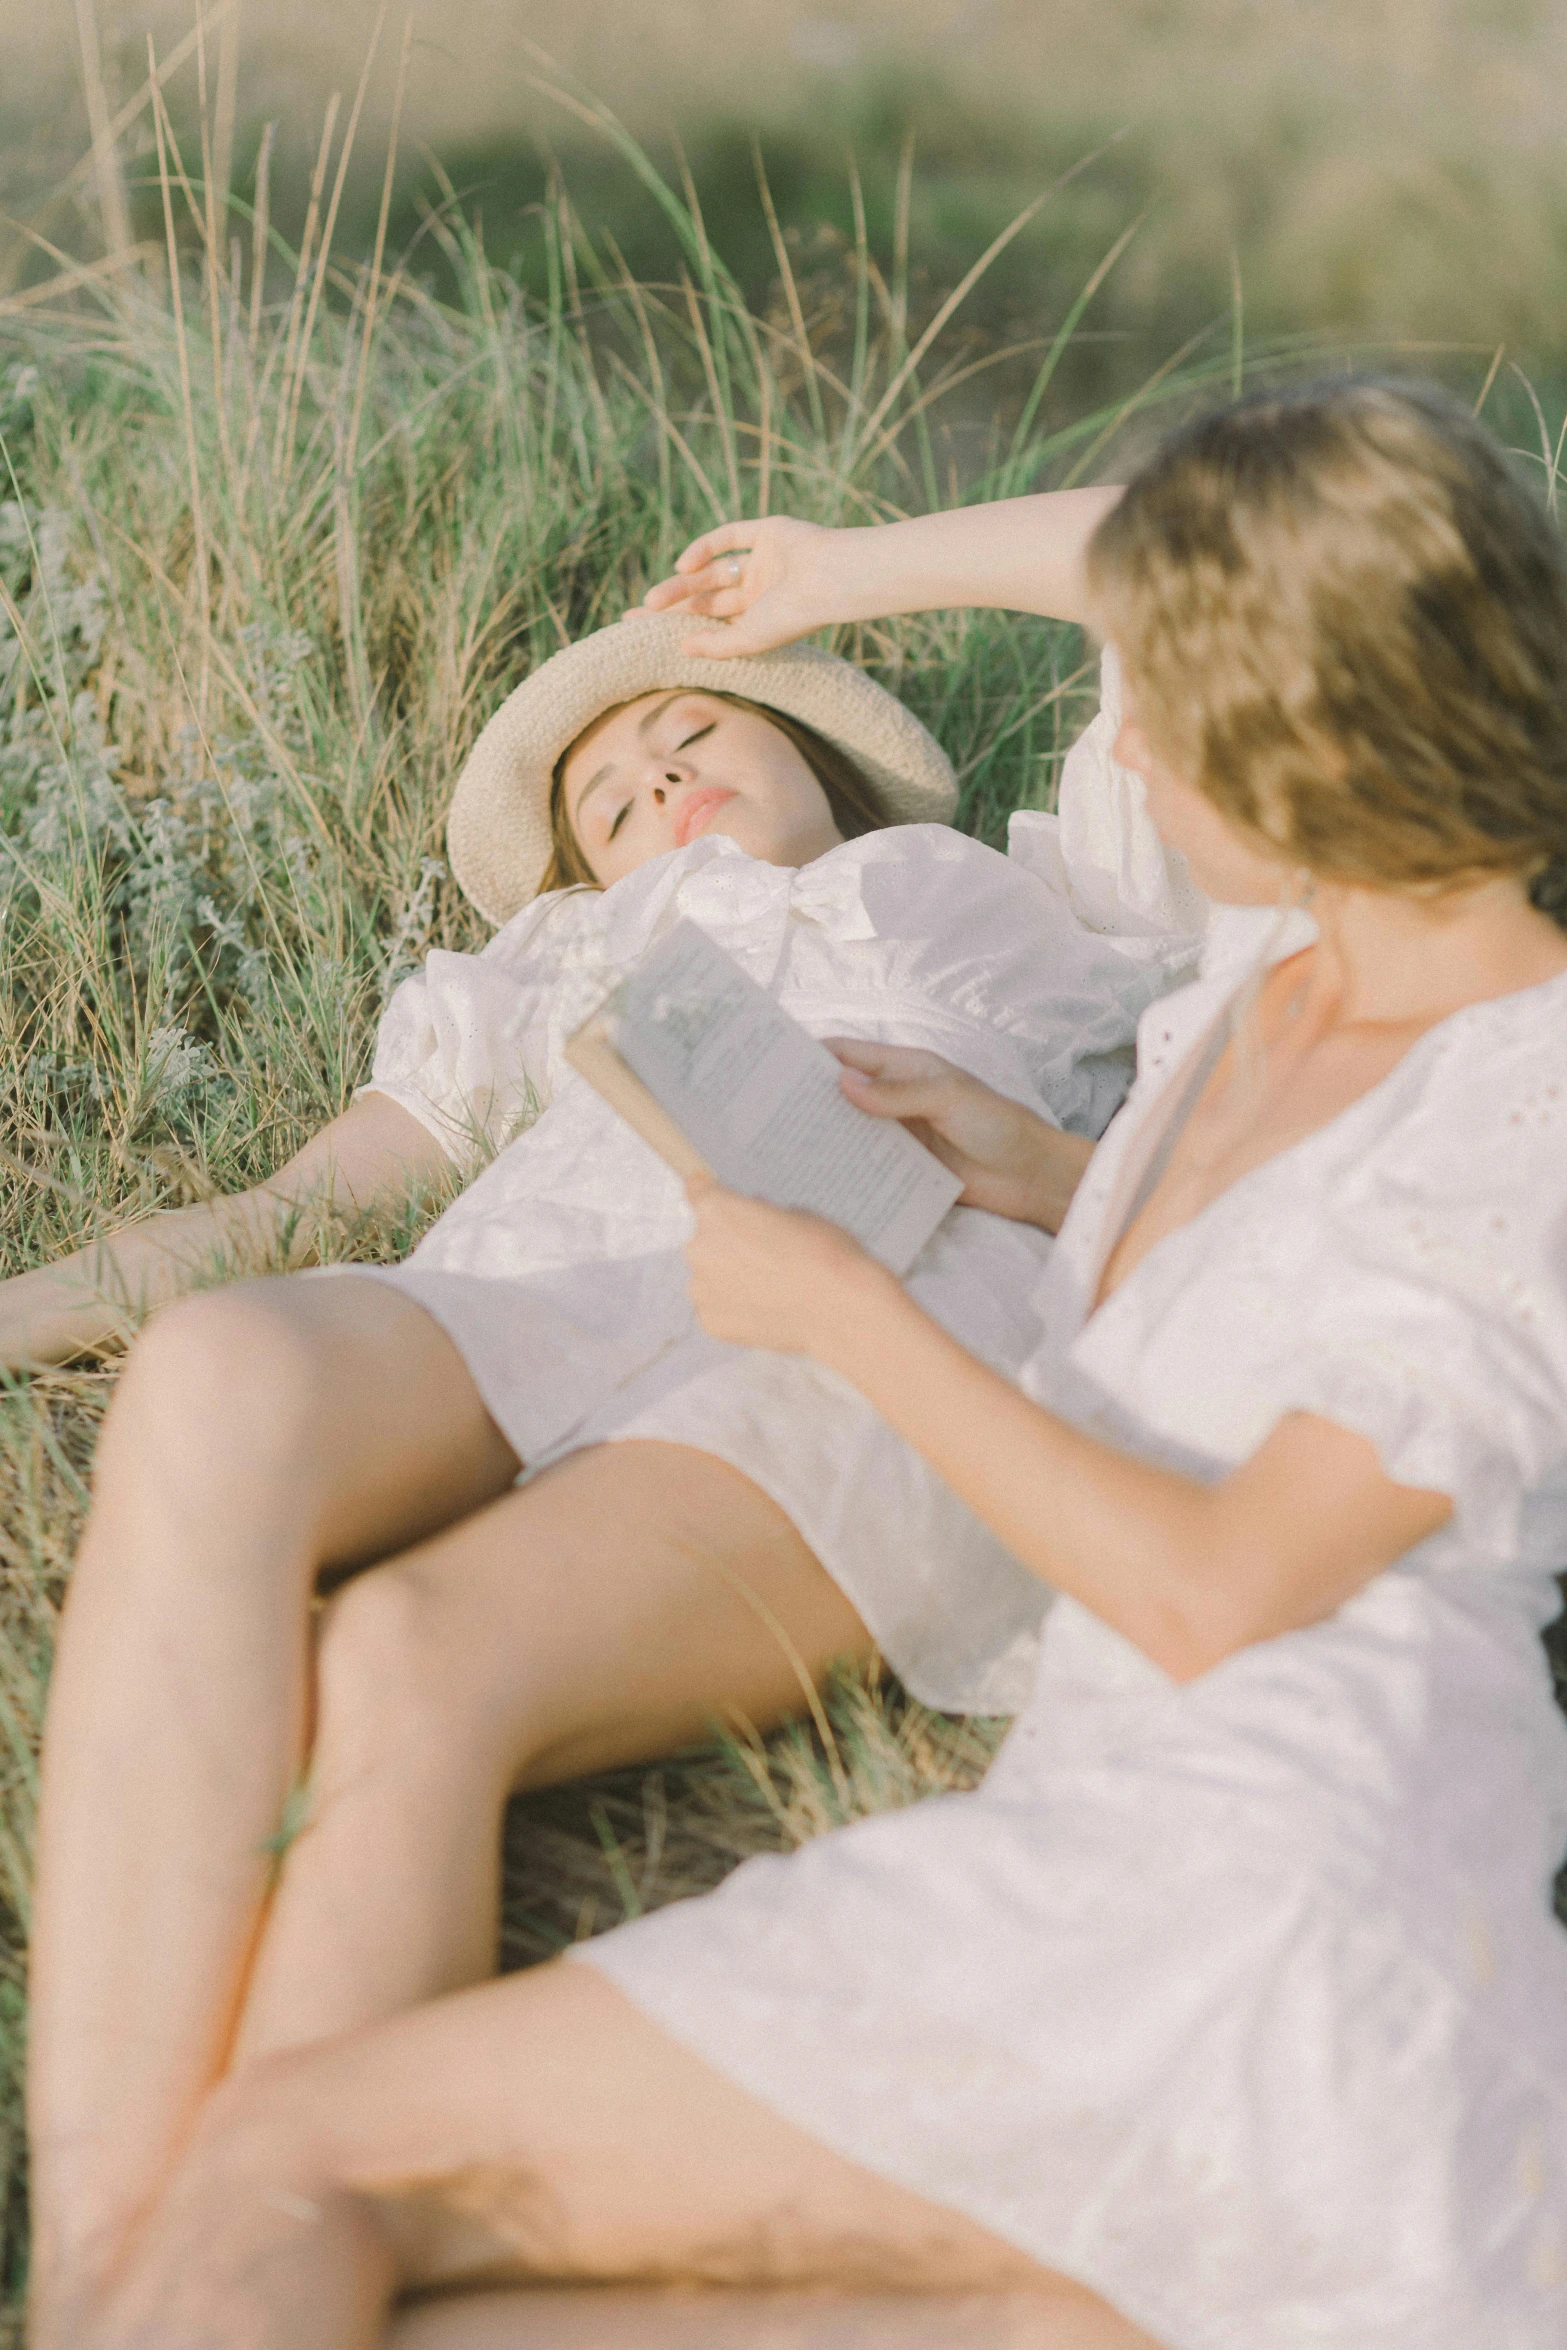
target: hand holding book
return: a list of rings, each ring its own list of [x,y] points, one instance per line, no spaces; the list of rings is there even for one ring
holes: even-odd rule
[[[788,1210],[730,1191],[701,1175],[687,1184],[696,1226],[686,1251],[692,1301],[698,1319],[708,1335],[737,1344],[805,1354],[830,1365],[841,1342],[895,1303],[912,1304],[900,1282],[840,1227],[813,1215]]]
[[[963,1189],[963,1180],[895,1122],[870,1117],[844,1097],[839,1062],[694,924],[679,923],[645,955],[568,1043],[567,1058],[683,1178],[709,1176],[734,1190],[782,1207],[804,1209],[841,1227],[894,1273],[905,1272]]]
[[[1095,1145],[1084,1137],[1065,1132],[1023,1104],[1001,1093],[934,1053],[914,1048],[830,1037],[827,1045],[843,1065],[840,1081],[847,1098],[872,1116],[897,1120],[961,1179],[961,1203],[1057,1233]]]
[[[568,1043],[567,1058],[686,1181],[698,1225],[690,1250],[693,1303],[712,1336],[832,1360],[833,1343],[901,1294],[887,1276],[904,1272],[955,1199],[1056,1230],[1092,1148],[931,1053],[855,1040],[818,1044],[698,928],[683,922],[640,961]]]

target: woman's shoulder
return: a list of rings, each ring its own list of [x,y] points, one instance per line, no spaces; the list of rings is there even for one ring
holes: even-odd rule
[[[602,927],[606,892],[589,885],[574,885],[541,894],[527,903],[493,935],[481,952],[491,960],[513,961],[544,941],[579,936]]]
[[[1083,922],[1065,896],[1027,863],[945,825],[898,826],[853,840],[808,869],[808,888],[855,891],[871,927],[879,936],[903,938],[931,963],[959,972],[974,966],[1006,970],[1024,995],[1048,995],[1062,1018],[1078,1018],[1089,1026],[1113,1012],[1116,1036],[1085,1038],[1085,1050],[1128,1045],[1139,1013],[1155,993],[1174,982],[1178,967],[1161,961],[1157,951],[1139,959]]]
[[[1526,1133],[1547,1151],[1567,1137],[1567,976],[1566,968],[1538,983],[1464,1005],[1431,1027],[1397,1066],[1386,1086],[1390,1109],[1407,1116],[1425,1113],[1468,1131],[1471,1146],[1488,1150],[1503,1133],[1519,1142]],[[1567,1198],[1567,1157],[1562,1160],[1563,1195]],[[1454,1149],[1463,1150],[1464,1136],[1455,1133]]]
[[[1453,1494],[1468,1536],[1490,1555],[1558,1566],[1567,1508],[1567,1098],[1561,1046],[1567,999],[1567,972],[1538,986],[1469,1005],[1431,1029],[1336,1134],[1318,1185],[1302,1186],[1294,1202],[1303,1230],[1283,1251],[1294,1259],[1295,1319],[1280,1364],[1294,1363],[1291,1408],[1321,1411],[1372,1436],[1395,1480]],[[1312,1387],[1310,1363],[1326,1366]]]
[[[1385,1079],[1296,1153],[1286,1153],[1255,1204],[1259,1213],[1288,1216],[1279,1254],[1300,1286],[1301,1325],[1364,1323],[1368,1334],[1385,1313],[1397,1329],[1460,1329],[1477,1377],[1497,1348],[1534,1366],[1528,1379],[1561,1402],[1567,1395],[1567,1087],[1560,1041],[1567,1012],[1567,973],[1544,985],[1466,1006],[1427,1032]]]
[[[545,894],[527,904],[478,949],[470,951],[436,948],[390,992],[382,1022],[383,1031],[400,1021],[468,1017],[476,1005],[508,1006],[554,990],[565,972],[593,959],[603,926],[602,893],[589,889],[573,889]]]
[[[496,980],[526,985],[551,985],[563,961],[577,961],[603,933],[605,893],[593,887],[576,886],[541,894],[523,907],[473,956],[444,958],[432,955],[427,969],[432,982],[444,979],[460,986],[469,974],[480,986]]]
[[[1433,1255],[1468,1254],[1504,1287],[1529,1259],[1544,1273],[1549,1259],[1567,1311],[1567,1261],[1556,1264],[1567,1229],[1567,1071],[1562,1044],[1567,1033],[1567,971],[1538,985],[1468,1005],[1430,1029],[1364,1103],[1362,1118],[1348,1122],[1335,1173],[1335,1188],[1345,1206],[1363,1198],[1369,1211],[1395,1216],[1405,1235],[1427,1235]]]
[[[1095,934],[1035,855],[996,847],[944,823],[894,825],[858,837],[829,852],[807,871],[829,885],[874,890],[891,902],[899,898],[925,900],[959,920],[974,904],[988,901],[1028,910],[1036,923],[1042,919],[1094,938]]]
[[[1369,1107],[1382,1109],[1390,1129],[1419,1113],[1462,1121],[1476,1104],[1488,1104],[1514,1128],[1527,1123],[1533,1132],[1555,1132],[1567,1106],[1567,968],[1535,984],[1463,1005],[1428,1029],[1369,1097]],[[1297,909],[1281,917],[1275,909],[1217,907],[1197,977],[1151,1003],[1140,1022],[1138,1042],[1139,1094],[1153,1093],[1178,1072],[1198,1043],[1269,967],[1313,944],[1317,928]]]
[[[1123,953],[1185,971],[1195,962],[1216,909],[1197,891],[1181,853],[1163,843],[1148,813],[1144,780],[1113,757],[1122,717],[1122,676],[1113,648],[1106,646],[1101,657],[1101,707],[1064,758],[1054,810],[1020,809],[1009,818],[1008,855],[1036,873],[1058,892],[1084,927],[1111,940]]]

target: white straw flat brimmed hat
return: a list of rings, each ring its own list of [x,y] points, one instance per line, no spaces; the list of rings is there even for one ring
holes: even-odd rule
[[[485,726],[459,776],[449,813],[447,839],[452,872],[471,903],[500,926],[535,896],[551,859],[550,796],[558,760],[588,725],[611,708],[659,690],[690,689],[732,694],[780,712],[810,728],[853,761],[888,818],[894,822],[947,821],[956,806],[957,784],[951,764],[931,734],[895,697],[850,663],[819,649],[797,645],[762,655],[716,661],[683,653],[682,641],[698,624],[689,614],[635,612],[552,656],[511,694]]]

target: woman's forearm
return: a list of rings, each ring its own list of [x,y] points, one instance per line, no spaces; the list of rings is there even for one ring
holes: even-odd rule
[[[857,607],[841,615],[848,619],[871,619],[941,608],[1000,607],[1084,624],[1090,617],[1085,557],[1093,531],[1122,495],[1119,486],[1053,492],[981,504],[837,534],[853,583],[847,599]]]
[[[312,1249],[314,1214],[336,1207],[366,1211],[450,1170],[449,1158],[419,1120],[388,1096],[368,1094],[316,1135],[264,1185],[181,1209],[165,1210],[98,1238],[60,1260],[0,1283],[0,1368],[62,1363],[128,1336],[152,1310],[204,1281],[225,1278],[261,1265],[284,1269],[305,1261]]]
[[[303,1256],[299,1241],[289,1250],[290,1226],[301,1227],[298,1205],[262,1192],[249,1192],[155,1215],[97,1239],[65,1257],[0,1284],[0,1365],[16,1368],[62,1363],[128,1336],[151,1311],[205,1279],[233,1273],[236,1266]]]
[[[873,1116],[904,1122],[964,1183],[962,1203],[1057,1233],[1096,1146],[1091,1141],[1053,1126],[1033,1110],[932,1053],[919,1049],[836,1037],[825,1040],[843,1065],[842,1090],[855,1105]]]
[[[899,1283],[872,1267],[853,1309],[844,1312],[821,1348],[821,1360],[851,1382],[1019,1559],[1055,1589],[1078,1597],[1179,1678],[1195,1668],[1191,1602],[1182,1562],[1201,1553],[1211,1494],[1192,1480],[1151,1467],[1096,1442],[1027,1399],[1011,1381],[982,1364],[918,1307]]]
[[[1211,1484],[1151,1465],[1095,1440],[1027,1399],[1012,1383],[977,1361],[922,1311],[891,1276],[867,1262],[815,1352],[861,1392],[1025,1565],[1056,1589],[1080,1600],[1178,1681],[1190,1680],[1246,1645],[1318,1622],[1448,1518],[1452,1505],[1441,1495],[1393,1484],[1369,1440],[1306,1414],[1285,1418],[1250,1459]]]
[[[1086,557],[1092,533],[1122,494],[1118,486],[1044,493],[865,527],[831,528],[784,517],[722,523],[693,541],[680,555],[674,574],[650,587],[644,602],[652,610],[684,612],[696,626],[686,649],[720,661],[786,644],[826,626],[954,607],[998,607],[1091,624]]]

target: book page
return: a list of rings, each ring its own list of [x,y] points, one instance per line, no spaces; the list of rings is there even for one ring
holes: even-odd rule
[[[837,1060],[696,926],[683,921],[643,957],[567,1047],[569,1059],[681,1174],[701,1164],[729,1187],[783,1206],[807,1209],[843,1226],[893,1271],[903,1274],[959,1194],[962,1181],[896,1123],[872,1119],[843,1097]],[[682,1153],[669,1142],[668,1120],[685,1140]],[[621,1076],[605,1063],[607,1049],[621,1063]]]

